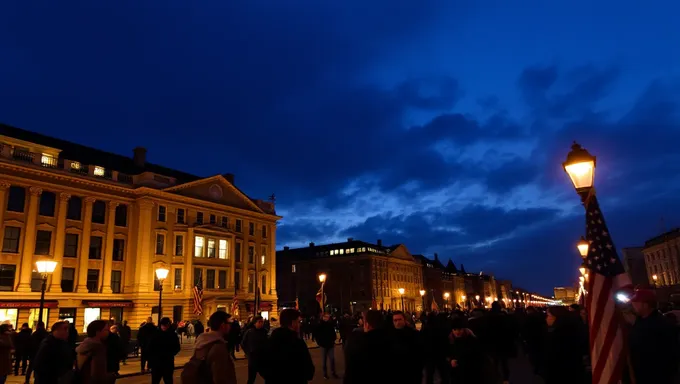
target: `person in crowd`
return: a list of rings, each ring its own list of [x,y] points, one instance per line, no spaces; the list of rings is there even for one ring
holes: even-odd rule
[[[364,332],[353,332],[347,341],[344,352],[345,356],[345,371],[343,382],[348,384],[397,383],[400,376],[395,368],[394,361],[394,355],[389,335],[386,329],[382,313],[377,310],[368,310],[364,316]],[[375,369],[375,367],[390,367],[390,369],[382,370]]]
[[[499,301],[493,301],[490,312],[486,316],[485,333],[486,339],[486,346],[494,365],[499,369],[504,384],[509,384],[510,372],[508,363],[510,358],[516,357],[516,341],[517,333],[512,320],[502,309]]]
[[[225,339],[229,333],[232,321],[230,315],[222,311],[217,311],[211,315],[208,321],[210,332],[202,333],[196,338],[192,357],[185,367],[182,373],[181,380],[182,384],[236,384],[236,376],[234,364],[229,353]],[[195,370],[190,370],[186,368],[190,365],[197,366]],[[203,362],[205,364],[193,364]]]
[[[0,384],[5,384],[7,377],[12,371],[12,362],[11,355],[13,347],[12,340],[12,334],[13,332],[8,324],[2,324],[0,327]]]
[[[93,320],[87,327],[87,336],[83,341],[76,349],[76,367],[82,380],[82,384],[110,384],[115,382],[115,376],[109,373],[107,369],[107,349],[105,342],[109,334],[109,325],[107,320]]]
[[[25,381],[26,384],[29,384],[32,375],[33,369],[33,356],[35,356],[40,345],[43,340],[48,334],[44,322],[38,322],[36,329],[31,336],[29,364],[26,372]]]
[[[327,362],[330,360],[331,373],[334,378],[339,378],[336,373],[335,358],[335,344],[337,336],[335,329],[335,325],[331,319],[330,314],[324,313],[314,332],[314,338],[321,349],[322,359],[322,365],[323,375],[325,379],[329,379],[328,375]]]
[[[31,330],[28,323],[23,323],[19,331],[14,338],[15,357],[14,362],[14,374],[16,377],[19,373],[19,369],[21,366],[21,375],[26,375],[27,363],[31,349]]]
[[[231,324],[230,331],[227,337],[227,345],[231,356],[233,360],[237,360],[236,359],[235,353],[240,343],[241,339],[241,329],[239,321],[233,321]]]
[[[147,364],[149,361],[149,356],[147,352],[150,346],[149,344],[151,337],[154,333],[156,331],[156,327],[153,321],[152,317],[148,317],[147,321],[143,323],[139,330],[137,334],[137,344],[142,353],[140,353],[141,357],[140,359],[141,365],[141,372],[145,372],[147,368],[152,368],[151,363]]]
[[[128,325],[127,320],[124,320],[121,325],[118,326],[118,332],[121,340],[121,344],[123,347],[122,365],[126,365],[127,358],[131,351],[130,341],[131,339],[131,329]]]
[[[58,321],[52,325],[50,333],[42,342],[33,360],[35,376],[35,384],[58,384],[66,374],[72,370],[74,361],[71,348],[68,343],[69,331],[69,323],[64,321]]]
[[[78,336],[78,332],[76,328],[74,323],[70,323],[67,321],[69,325],[69,331],[68,338],[67,342],[71,349],[74,360],[76,355],[75,352]]]
[[[396,357],[394,364],[399,367],[402,372],[402,382],[405,384],[409,383],[418,384],[422,384],[422,374],[424,365],[421,340],[419,332],[407,323],[407,316],[401,311],[395,311],[392,316],[393,330],[390,335],[393,342],[393,352]]]
[[[629,334],[630,362],[633,378],[632,382],[639,384],[671,384],[678,372],[678,364],[680,360],[679,349],[677,334],[672,324],[656,308],[657,299],[654,291],[650,289],[637,289],[631,299],[631,304],[637,317]]]
[[[449,376],[452,383],[461,384],[481,384],[485,382],[485,361],[486,357],[483,351],[483,346],[480,341],[468,327],[467,321],[462,317],[455,317],[451,323],[451,327],[450,344],[448,349],[447,358],[450,368]]]
[[[449,383],[449,378],[450,365],[446,359],[449,348],[447,322],[447,318],[445,314],[428,313],[425,323],[422,327],[421,334],[423,345],[423,357],[425,360],[425,368],[426,384],[434,384],[435,372],[438,373],[442,383]]]
[[[174,371],[174,358],[179,353],[181,346],[178,338],[172,328],[172,323],[170,319],[166,317],[161,319],[159,327],[150,338],[149,348],[149,360],[152,366],[152,384],[159,384],[162,379],[165,384],[172,384]]]
[[[587,352],[588,346],[586,342],[587,338],[584,328],[577,312],[570,312],[566,307],[556,306],[547,308],[546,324],[548,328],[545,336],[542,354],[541,374],[546,384],[563,384],[582,383],[585,379],[585,367],[583,357]]]
[[[196,339],[203,333],[204,333],[205,329],[203,323],[199,320],[198,320],[192,325],[193,331],[193,335],[194,335]]]
[[[253,326],[247,330],[243,336],[242,343],[242,348],[248,360],[248,384],[254,384],[258,370],[257,364],[259,359],[266,347],[267,341],[267,331],[264,327],[264,321],[262,316],[255,316],[253,320]]]
[[[280,313],[280,327],[274,330],[269,338],[265,351],[259,364],[260,368],[259,374],[265,379],[265,384],[305,384],[313,379],[315,370],[307,345],[299,336],[300,318],[300,313],[297,309],[287,308]]]
[[[107,350],[107,372],[115,376],[117,376],[120,369],[120,362],[125,354],[119,332],[118,326],[112,325],[109,321],[109,334],[106,339],[105,343]]]

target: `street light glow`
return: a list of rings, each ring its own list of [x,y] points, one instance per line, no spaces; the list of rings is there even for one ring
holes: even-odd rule
[[[166,279],[169,273],[169,269],[164,267],[157,267],[155,271],[158,280],[162,280]]]
[[[53,273],[56,268],[57,264],[57,262],[53,260],[45,259],[43,260],[36,261],[36,263],[37,271],[42,274],[49,274]]]
[[[322,273],[318,275],[318,280],[319,278],[320,283],[324,283],[326,279],[326,274]]]
[[[594,183],[594,172],[596,164],[596,158],[578,144],[574,142],[568,155],[566,160],[563,164],[564,170],[569,176],[576,190],[580,191],[591,188]]]
[[[398,291],[400,295],[403,295],[405,293],[405,289],[403,288],[398,288]]]
[[[586,258],[588,254],[590,245],[588,241],[583,237],[581,237],[581,238],[577,244],[578,251],[582,258]]]
[[[444,294],[444,298],[448,300],[448,299],[450,296],[449,292],[445,292]]]
[[[426,291],[421,289],[419,292],[421,296],[424,296],[426,292]]]

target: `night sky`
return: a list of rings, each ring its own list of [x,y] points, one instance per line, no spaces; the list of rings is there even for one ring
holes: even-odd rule
[[[580,260],[574,244],[584,230],[583,208],[561,165],[574,139],[598,157],[597,190],[617,247],[641,245],[646,239],[679,224],[680,118],[680,2],[672,1],[383,1],[272,0],[210,1],[9,1],[0,4],[0,122],[130,156],[135,145],[148,147],[148,161],[204,176],[234,172],[237,185],[253,197],[277,196],[277,212],[283,216],[277,235],[278,247],[357,239],[405,244],[410,251],[463,263],[468,271],[480,270],[513,280],[515,284],[550,295],[552,287],[575,283]]]

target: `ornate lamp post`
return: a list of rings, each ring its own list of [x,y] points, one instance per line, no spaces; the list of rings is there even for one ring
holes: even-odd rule
[[[422,306],[422,310],[424,313],[425,309],[425,305],[424,296],[426,292],[425,290],[421,289],[419,292],[421,297]]]
[[[156,276],[159,281],[159,291],[158,314],[158,320],[157,324],[160,324],[162,317],[162,300],[163,282],[167,277],[169,273],[169,269],[162,265],[157,267],[155,271]]]
[[[41,296],[39,306],[38,324],[39,323],[43,322],[43,313],[45,297],[46,287],[48,276],[52,274],[56,268],[57,262],[53,260],[48,259],[44,259],[36,262],[36,267],[39,274],[40,272],[42,279],[41,292]]]
[[[654,274],[652,277],[652,278],[654,282],[655,287],[658,287],[658,275]]]
[[[321,284],[321,304],[322,314],[325,313],[325,297],[324,288],[327,275],[323,273],[322,273],[318,275],[318,278]]]
[[[448,310],[449,304],[449,300],[450,294],[449,292],[445,292],[443,295],[446,301],[446,307]]]
[[[403,288],[398,288],[398,291],[400,295],[401,299],[401,308],[403,312],[405,309],[404,304],[404,300],[403,296],[405,292],[405,289]]]
[[[467,308],[466,295],[463,295],[462,294],[461,299],[463,303],[463,309],[466,309]]]

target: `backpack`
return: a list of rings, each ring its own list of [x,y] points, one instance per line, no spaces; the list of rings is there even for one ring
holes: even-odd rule
[[[198,358],[195,351],[190,359],[184,366],[181,375],[181,384],[213,384],[212,372],[207,360],[211,349],[216,343],[222,343],[221,339],[207,345],[206,347],[205,358]]]

